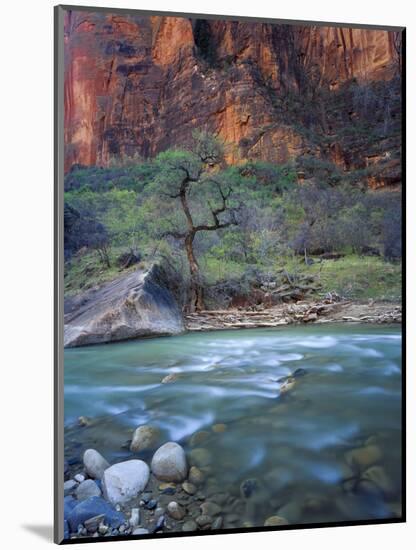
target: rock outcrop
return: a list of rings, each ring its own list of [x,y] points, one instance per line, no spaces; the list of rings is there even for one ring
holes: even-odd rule
[[[124,340],[139,337],[168,335],[181,333],[184,329],[181,313],[173,296],[166,286],[164,270],[155,264],[150,270],[144,271],[138,270],[118,278],[96,289],[90,290],[74,298],[69,298],[65,300],[64,335],[64,347],[70,347]]]
[[[228,143],[227,160],[233,164],[243,159],[256,159],[283,163],[303,154],[335,163],[343,171],[361,169],[371,173],[366,176],[373,186],[397,183],[400,178],[400,64],[401,34],[393,31],[316,26],[275,25],[245,21],[191,19],[184,17],[122,15],[76,11],[67,11],[65,25],[65,169],[69,170],[74,164],[106,166],[111,160],[139,155],[146,158],[175,145],[186,144],[194,128],[203,128],[220,136]],[[346,124],[354,129],[345,133]]]

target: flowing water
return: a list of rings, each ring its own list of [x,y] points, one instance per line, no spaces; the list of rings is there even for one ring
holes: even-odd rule
[[[262,525],[267,516],[279,514],[294,523],[349,521],[398,517],[401,505],[401,329],[397,327],[339,325],[210,332],[65,350],[65,456],[74,465],[85,448],[94,447],[112,463],[133,457],[125,443],[131,438],[133,429],[144,423],[160,427],[164,441],[178,441],[190,456],[192,449],[190,439],[195,432],[206,431],[205,438],[198,446],[204,448],[202,463],[208,476],[203,492],[231,494],[224,527]],[[282,379],[300,368],[305,370],[290,391],[281,394]],[[91,427],[77,427],[77,418],[81,415],[93,418]],[[364,457],[351,459],[350,451],[362,448]],[[172,383],[160,383],[167,374],[178,374]],[[225,424],[219,432],[211,430],[214,424]]]

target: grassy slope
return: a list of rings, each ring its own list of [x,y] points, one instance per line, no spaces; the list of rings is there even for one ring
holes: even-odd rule
[[[268,271],[272,273],[283,267],[291,273],[306,273],[319,275],[323,287],[322,293],[335,290],[341,295],[352,299],[361,300],[373,299],[381,301],[399,301],[401,297],[401,263],[389,263],[378,257],[362,257],[351,255],[335,261],[328,260],[308,266],[299,258],[279,258],[273,269],[267,270],[258,266],[263,271]],[[112,251],[112,267],[108,269],[100,263],[97,253],[91,252],[81,255],[75,256],[65,274],[65,292],[67,296],[74,294],[115,278],[121,274],[136,269],[137,265],[121,272],[114,261],[119,251]],[[241,277],[247,266],[236,262],[221,260],[210,257],[201,258],[200,264],[209,285],[221,280]],[[145,266],[141,262],[140,267]]]

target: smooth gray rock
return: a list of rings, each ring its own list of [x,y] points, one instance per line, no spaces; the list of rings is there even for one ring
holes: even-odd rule
[[[94,449],[87,449],[83,456],[83,460],[84,466],[88,474],[91,478],[98,479],[102,479],[104,472],[110,465],[104,457]]]
[[[167,511],[168,513],[172,518],[177,520],[181,520],[185,517],[186,513],[183,507],[175,501],[171,501],[167,506]]]
[[[143,450],[156,448],[158,441],[160,437],[160,431],[156,428],[152,426],[146,425],[142,425],[137,428],[134,433],[130,447],[131,452],[139,452]]]
[[[76,498],[79,500],[84,500],[91,497],[97,496],[101,496],[101,490],[92,478],[84,481],[77,487],[76,492]]]
[[[178,334],[184,331],[184,326],[182,316],[176,301],[167,286],[167,276],[160,266],[154,265],[147,271],[138,270],[104,284],[99,289],[93,289],[81,294],[74,298],[68,298],[65,303],[64,332],[64,347],[71,347],[143,337]]]
[[[115,464],[105,470],[102,481],[103,487],[103,492],[106,499],[114,505],[124,503],[139,495],[143,490],[147,484],[149,479],[149,468],[146,463],[140,460],[131,460]]]
[[[78,484],[74,479],[73,481],[72,479],[65,482],[64,483],[64,496],[67,496],[73,492],[74,492],[78,485]]]
[[[182,481],[186,478],[188,470],[187,462],[185,452],[181,446],[174,442],[168,442],[161,446],[155,453],[151,462],[151,470],[157,478],[163,481],[170,481],[177,482]]]

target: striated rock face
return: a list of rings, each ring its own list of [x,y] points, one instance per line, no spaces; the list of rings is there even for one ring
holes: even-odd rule
[[[68,171],[73,164],[107,165],[111,160],[139,155],[148,158],[169,147],[186,144],[194,128],[203,128],[221,136],[228,144],[227,155],[229,163],[251,158],[283,163],[304,154],[334,162],[343,170],[365,169],[381,162],[384,168],[372,184],[397,183],[399,164],[390,158],[398,156],[400,126],[400,32],[328,27],[278,25],[249,22],[223,21],[154,16],[125,16],[77,11],[67,11],[65,27],[65,167]],[[358,110],[360,92],[365,97],[373,118],[381,117],[377,124],[386,127],[376,135],[376,145],[358,134],[368,134],[361,123],[370,113]],[[374,93],[384,100],[374,110],[366,98]],[[358,128],[352,136],[343,134],[346,123]],[[387,103],[391,120],[386,118]],[[373,148],[380,157],[375,159]]]
[[[166,288],[164,274],[160,267],[155,265],[147,272],[137,271],[121,277],[103,285],[97,290],[91,290],[74,298],[68,298],[65,303],[64,330],[64,347],[69,347],[123,340],[138,337],[178,334],[184,330],[181,313],[170,291]]]

